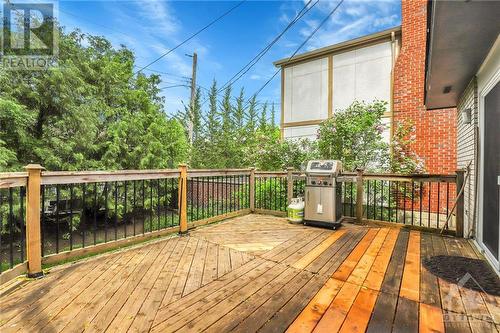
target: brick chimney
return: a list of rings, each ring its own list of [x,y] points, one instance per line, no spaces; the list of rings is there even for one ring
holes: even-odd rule
[[[456,108],[433,110],[426,110],[424,103],[426,45],[427,27],[427,1],[419,0],[402,0],[402,38],[400,52],[394,70],[393,108],[394,112],[394,122],[411,121],[416,127],[416,141],[412,148],[416,154],[424,160],[426,172],[445,174],[455,172],[456,168],[457,113]]]

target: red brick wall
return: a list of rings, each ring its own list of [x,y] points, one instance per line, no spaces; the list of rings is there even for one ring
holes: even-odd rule
[[[402,39],[400,53],[395,65],[394,78],[394,105],[394,121],[409,120],[416,126],[416,141],[412,148],[425,162],[426,171],[430,173],[439,173],[443,174],[454,173],[456,169],[456,114],[456,108],[435,110],[426,110],[424,103],[425,73],[427,15],[427,1],[421,0],[402,0]]]

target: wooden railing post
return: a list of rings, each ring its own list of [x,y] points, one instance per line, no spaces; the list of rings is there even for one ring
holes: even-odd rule
[[[41,258],[42,258],[41,251],[41,237],[40,214],[41,171],[45,168],[38,164],[30,164],[25,167],[28,173],[26,203],[26,239],[27,249],[28,271],[28,277],[38,277],[42,275]]]
[[[288,167],[287,170],[287,205],[290,205],[293,197],[293,169],[292,167]]]
[[[361,169],[357,169],[357,176],[356,180],[357,184],[356,197],[356,222],[358,223],[362,223],[363,215],[363,205],[364,197],[363,190],[364,192],[363,185],[363,170]]]
[[[179,167],[180,174],[179,179],[179,187],[178,191],[179,191],[178,195],[179,199],[179,207],[180,221],[179,232],[182,236],[182,234],[187,234],[188,230],[187,221],[187,164],[180,164]]]
[[[249,206],[250,210],[252,213],[255,212],[255,169],[253,166],[250,170],[249,185]]]
[[[456,192],[457,196],[456,201],[456,237],[463,237],[464,221],[464,196],[462,188],[464,183],[465,170],[457,170],[456,172],[457,176],[456,181]]]

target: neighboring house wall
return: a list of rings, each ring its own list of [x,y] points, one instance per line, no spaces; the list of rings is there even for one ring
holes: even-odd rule
[[[477,81],[474,77],[461,96],[457,108],[457,169],[465,169],[471,162],[470,169],[470,175],[464,189],[464,236],[469,236],[469,232],[474,227],[474,222],[477,218],[475,211],[476,160],[477,138],[476,128],[478,125],[478,106]],[[467,109],[471,109],[471,124],[465,124],[462,116],[461,112]]]
[[[394,91],[393,98],[394,122],[412,122],[416,128],[416,141],[411,148],[423,159],[427,173],[453,174],[456,169],[456,138],[457,132],[456,128],[457,114],[456,108],[452,108],[436,110],[426,110],[424,105],[425,67],[427,23],[427,1],[417,0],[404,0],[402,4],[402,37],[400,54],[397,59],[394,74]]]
[[[385,40],[373,45],[368,45],[339,53],[335,53],[301,63],[289,65],[283,68],[283,107],[282,122],[284,138],[316,138],[319,123],[332,115],[337,110],[346,108],[357,100],[369,103],[375,100],[382,100],[388,102],[388,109],[383,122],[388,125],[384,136],[388,142],[390,135],[391,87],[394,50],[392,42]]]

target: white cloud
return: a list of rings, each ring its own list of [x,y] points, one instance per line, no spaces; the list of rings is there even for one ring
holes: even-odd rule
[[[302,51],[306,51],[330,45],[379,31],[395,26],[400,22],[400,0],[376,0],[372,1],[360,0],[345,0],[336,11],[320,29],[315,34],[309,41]],[[338,0],[334,1],[320,1],[310,13],[304,18],[299,26],[298,33],[294,36],[287,36],[287,43],[300,43],[311,34],[318,25],[338,4]]]

